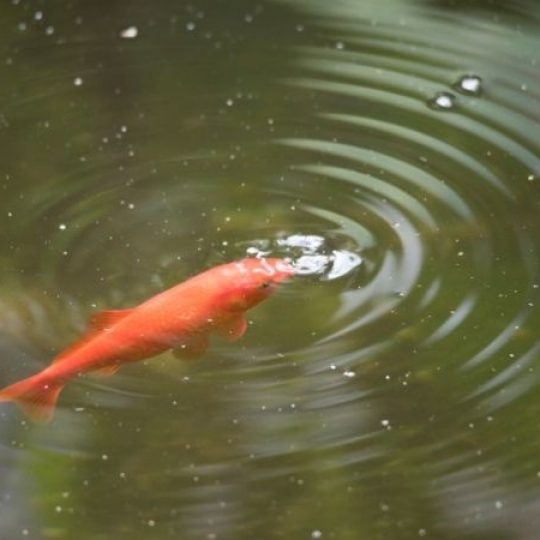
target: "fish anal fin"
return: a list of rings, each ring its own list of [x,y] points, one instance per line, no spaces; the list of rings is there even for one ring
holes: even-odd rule
[[[123,310],[106,310],[97,312],[91,317],[90,321],[90,325],[91,331],[100,331],[111,327],[132,313],[134,309],[125,309]]]
[[[12,385],[4,389],[0,392],[0,401],[13,401],[22,409],[24,413],[34,421],[40,423],[44,423],[49,422],[52,418],[58,397],[63,387],[63,384],[45,384],[34,377],[30,377]]]
[[[246,331],[247,327],[247,321],[243,316],[239,316],[232,319],[230,319],[222,323],[217,327],[217,331],[221,336],[230,341],[235,341],[242,337]]]
[[[207,349],[209,344],[209,339],[207,334],[202,334],[192,337],[189,341],[177,346],[173,349],[173,355],[177,358],[183,360],[195,359],[203,355]]]
[[[113,375],[120,369],[120,365],[116,363],[108,365],[98,368],[88,373],[91,375],[97,377],[108,377]]]

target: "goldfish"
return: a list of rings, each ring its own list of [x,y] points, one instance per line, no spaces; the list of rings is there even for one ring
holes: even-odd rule
[[[32,420],[45,423],[52,418],[58,397],[65,384],[75,377],[91,372],[105,376],[112,375],[124,364],[150,358],[170,349],[177,358],[189,359],[201,356],[207,350],[210,335],[215,332],[230,341],[235,341],[245,333],[247,326],[245,312],[266,299],[277,285],[294,274],[294,268],[284,259],[272,258],[247,258],[242,260],[216,266],[154,296],[133,308],[98,312],[91,318],[88,332],[53,359],[51,364],[40,372],[0,390],[0,401],[15,401]]]

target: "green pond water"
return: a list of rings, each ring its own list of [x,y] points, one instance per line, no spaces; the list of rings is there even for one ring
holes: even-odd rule
[[[534,540],[540,531],[540,5],[537,1],[319,0],[66,1],[6,0],[0,7],[0,377],[2,387],[38,371],[86,329],[87,320],[95,310],[127,308],[214,265],[252,255],[290,257],[299,274],[249,314],[249,332],[235,344],[214,339],[206,355],[196,362],[180,362],[169,353],[124,368],[111,378],[80,377],[66,386],[51,424],[33,425],[13,404],[0,403],[0,540],[30,539],[333,540]]]

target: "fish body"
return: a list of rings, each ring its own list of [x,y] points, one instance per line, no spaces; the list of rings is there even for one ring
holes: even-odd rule
[[[206,271],[153,297],[132,309],[99,312],[92,318],[89,331],[81,339],[57,356],[50,365],[39,373],[5,388],[0,393],[0,401],[15,401],[33,420],[46,421],[52,417],[56,401],[62,388],[71,379],[89,371],[111,376],[123,364],[148,358],[171,349],[176,356],[184,359],[195,358],[203,354],[207,348],[210,334],[216,332],[232,342],[241,337],[246,329],[245,311],[255,306],[270,295],[275,285],[293,275],[294,269],[284,260],[271,258],[264,259],[249,258],[221,265]]]

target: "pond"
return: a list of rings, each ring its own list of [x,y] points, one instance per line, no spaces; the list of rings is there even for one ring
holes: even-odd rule
[[[69,1],[10,0],[0,7],[0,388],[45,369],[53,357],[84,333],[92,312],[136,306],[156,294],[216,265],[245,258],[281,257],[293,263],[297,273],[248,314],[248,331],[235,343],[215,338],[202,358],[185,363],[168,352],[121,368],[112,378],[80,376],[65,386],[51,423],[35,424],[11,403],[0,403],[0,539],[364,540],[452,539],[533,540],[540,527],[540,4],[531,0],[335,0]]]

